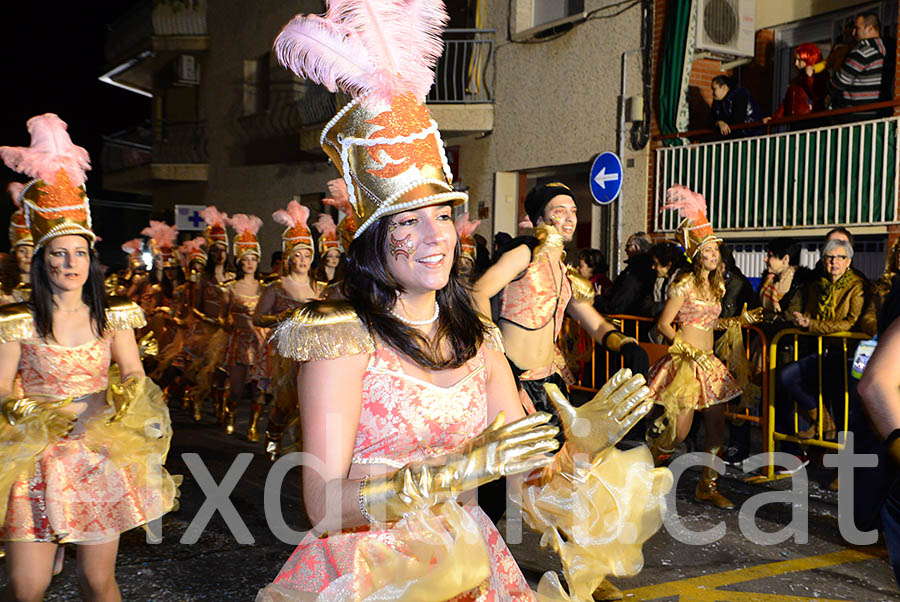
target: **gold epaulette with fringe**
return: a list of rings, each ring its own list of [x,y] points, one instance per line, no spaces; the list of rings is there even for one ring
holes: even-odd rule
[[[146,321],[143,311],[136,303],[125,297],[114,296],[108,298],[108,307],[106,311],[107,323],[107,331],[114,331],[141,328],[146,326]]]
[[[576,268],[571,265],[567,267],[567,276],[571,284],[573,298],[578,302],[593,303],[595,294],[592,283],[578,272]]]
[[[32,338],[36,336],[33,317],[26,303],[14,303],[0,307],[0,343],[7,343]]]
[[[489,350],[505,353],[505,348],[503,344],[501,332],[494,322],[481,315],[481,319],[487,328],[484,337],[484,342]]]
[[[336,359],[343,356],[375,352],[375,341],[350,304],[344,301],[311,301],[298,308],[288,320],[284,320],[276,329],[275,335],[280,356],[302,362]]]

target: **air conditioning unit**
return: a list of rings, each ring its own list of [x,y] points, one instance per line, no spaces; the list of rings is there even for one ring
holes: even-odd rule
[[[174,85],[183,86],[197,86],[200,82],[199,64],[195,56],[186,54],[177,56],[175,63],[175,78]]]
[[[727,57],[753,57],[755,53],[755,0],[698,0],[697,5],[696,51],[701,52],[705,51],[715,55]]]

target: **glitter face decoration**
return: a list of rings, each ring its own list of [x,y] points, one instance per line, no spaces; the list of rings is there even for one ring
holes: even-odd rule
[[[412,234],[409,234],[405,237],[401,239],[396,238],[393,233],[390,233],[389,238],[389,253],[396,259],[402,256],[408,259],[413,252],[415,246],[412,240]],[[397,227],[393,223],[392,226]]]

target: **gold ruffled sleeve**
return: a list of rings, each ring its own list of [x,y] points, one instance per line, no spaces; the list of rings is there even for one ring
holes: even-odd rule
[[[667,291],[667,298],[678,297],[685,298],[689,296],[693,288],[692,275],[681,276],[677,281],[670,284]]]
[[[0,307],[0,343],[6,343],[35,337],[34,323],[32,315],[25,303],[15,303]]]
[[[124,297],[113,296],[108,298],[108,307],[106,311],[107,321],[107,331],[113,331],[142,328],[147,325],[142,309],[134,302]]]
[[[481,318],[486,327],[484,342],[486,346],[489,350],[500,352],[505,354],[505,346],[504,348],[501,332],[494,322],[482,316]]]
[[[354,354],[375,352],[375,342],[367,327],[360,320],[352,306],[343,301],[312,301],[299,307],[289,319],[283,321],[274,331],[280,355],[301,362],[326,360]]]
[[[595,294],[593,286],[591,282],[580,274],[575,267],[569,265],[567,268],[567,276],[572,288],[572,293],[574,300],[578,302],[593,303]]]

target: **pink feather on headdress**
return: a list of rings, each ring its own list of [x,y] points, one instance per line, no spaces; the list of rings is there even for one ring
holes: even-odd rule
[[[0,147],[0,156],[8,167],[20,173],[43,180],[51,185],[56,183],[56,174],[61,169],[65,170],[71,183],[77,187],[83,185],[86,180],[86,170],[90,170],[90,157],[85,149],[72,143],[67,131],[67,125],[56,114],[48,113],[30,118],[26,124],[31,137],[30,147]]]
[[[442,31],[449,19],[441,0],[329,0],[325,16],[298,14],[284,27],[275,40],[274,46],[279,62],[298,76],[315,82],[334,92],[340,89],[355,98],[368,94],[373,101],[389,101],[393,97],[410,93],[423,103],[434,81],[434,66],[443,51]]]
[[[277,210],[272,214],[273,218],[276,222],[285,226],[288,228],[292,228],[299,224],[306,224],[309,217],[309,208],[299,203],[295,200],[291,200],[288,205],[286,210]]]
[[[178,253],[182,264],[186,269],[188,267],[191,260],[191,256],[197,253],[205,253],[205,247],[206,241],[202,236],[198,236],[181,244],[178,249]]]
[[[528,216],[525,216],[523,220],[518,223],[518,228],[519,232],[529,232],[533,230],[534,226],[532,222]]]
[[[142,230],[141,234],[151,238],[157,247],[173,247],[177,238],[178,229],[174,226],[161,221],[154,220],[150,220],[149,225]]]
[[[224,227],[228,219],[228,215],[225,213],[220,211],[214,206],[208,206],[199,212],[199,215],[208,226],[219,226]]]
[[[343,213],[350,215],[354,213],[352,206],[349,201],[349,195],[347,189],[346,182],[342,179],[335,179],[328,182],[329,193],[332,197],[322,199],[323,203],[336,208]]]
[[[233,214],[228,221],[229,225],[235,230],[240,233],[248,233],[256,235],[263,224],[262,220],[258,216],[243,214]]]
[[[143,240],[139,238],[135,238],[124,243],[121,247],[122,251],[130,255],[141,251],[143,244]]]
[[[16,182],[10,182],[7,187],[7,191],[11,198],[14,204],[18,209],[22,209],[22,203],[21,194],[25,187],[24,183]]]
[[[320,213],[315,223],[313,224],[317,231],[322,235],[329,235],[333,236],[336,235],[336,225],[332,216],[326,213]]]
[[[467,211],[455,219],[454,224],[460,238],[471,237],[477,227],[480,223],[480,220],[474,221],[469,221],[469,215]]]
[[[702,195],[691,190],[685,186],[676,184],[666,190],[666,203],[660,210],[678,210],[679,214],[682,219],[695,219],[701,216],[705,218],[706,214],[707,204],[705,199]]]

